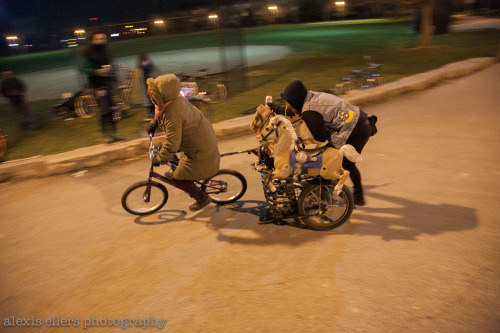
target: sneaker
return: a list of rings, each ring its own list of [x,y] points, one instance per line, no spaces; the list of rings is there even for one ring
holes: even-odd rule
[[[199,190],[196,194],[191,196],[196,200],[194,204],[192,204],[189,208],[190,211],[196,211],[200,210],[212,202],[212,200],[210,196],[206,194],[203,190]]]

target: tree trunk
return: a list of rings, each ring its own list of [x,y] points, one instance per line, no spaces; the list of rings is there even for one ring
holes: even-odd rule
[[[432,39],[434,32],[435,28],[433,24],[433,13],[435,0],[423,0],[421,4],[421,17],[420,32],[418,46],[420,48],[427,48],[431,47],[432,43]]]

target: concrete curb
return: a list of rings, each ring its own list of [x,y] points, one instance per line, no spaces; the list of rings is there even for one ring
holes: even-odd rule
[[[25,159],[3,162],[0,166],[0,182],[4,182],[51,176],[79,171],[85,169],[104,165],[116,160],[125,160],[143,155],[147,152],[149,138],[140,138],[129,141],[108,145],[104,144],[82,148],[67,152],[53,155],[32,157]],[[458,78],[488,67],[497,61],[493,56],[486,58],[474,58],[446,65],[434,70],[398,80],[369,90],[349,92],[344,98],[355,105],[363,106],[384,101],[399,95],[429,88],[446,80]],[[252,133],[249,126],[253,118],[253,114],[213,124],[213,126],[218,140],[226,139],[230,137]],[[157,145],[162,141],[162,137],[155,137],[154,141]]]
[[[396,96],[403,94],[417,91],[427,89],[446,80],[455,79],[467,75],[485,68],[496,62],[495,57],[486,57],[484,58],[474,58],[463,61],[448,64],[434,70],[404,78],[384,85],[366,90],[349,92],[344,98],[351,103],[358,106],[366,106],[367,104],[378,103]]]

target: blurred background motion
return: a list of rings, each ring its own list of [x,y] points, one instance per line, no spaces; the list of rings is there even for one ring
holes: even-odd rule
[[[9,148],[3,159],[13,159],[51,153],[96,144],[96,123],[87,119],[92,117],[92,98],[85,99],[87,86],[86,76],[82,74],[82,53],[93,31],[106,32],[120,91],[118,98],[121,104],[120,126],[126,139],[139,136],[137,128],[150,110],[150,103],[145,92],[144,77],[176,72],[186,82],[194,82],[198,85],[194,100],[213,123],[251,112],[266,95],[277,95],[286,83],[295,78],[303,79],[311,89],[326,90],[333,87],[354,69],[362,69],[367,66],[362,56],[370,55],[374,62],[384,64],[384,83],[471,57],[497,56],[500,40],[498,30],[500,2],[495,0],[345,0],[275,0],[257,1],[219,0],[145,0],[138,2],[134,0],[48,0],[42,1],[6,0],[0,2],[0,70],[11,72],[24,86],[25,109],[30,115],[31,126],[19,126],[19,116],[6,96],[0,100],[0,131],[6,138]],[[146,55],[154,70],[141,67],[141,55]],[[76,140],[64,140],[76,130],[84,134]],[[68,110],[56,110],[53,106],[66,103]],[[211,99],[197,98],[206,93]],[[36,145],[41,141],[46,143],[42,148]]]

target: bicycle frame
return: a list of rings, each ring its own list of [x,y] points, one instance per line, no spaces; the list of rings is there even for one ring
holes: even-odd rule
[[[153,179],[157,179],[178,189],[176,182],[179,180],[174,180],[166,177],[154,171],[154,166],[152,161],[150,169],[148,176],[148,185],[144,194],[144,198],[145,202],[149,202],[150,198],[151,190],[151,184]],[[228,189],[222,186],[219,182],[215,180],[211,180],[208,182],[196,180],[193,182],[198,186],[204,189],[207,194],[216,194],[224,192]],[[149,157],[151,161],[157,153],[158,147],[153,145],[152,140],[152,136],[150,136],[150,140]],[[167,163],[174,171],[177,166],[177,164],[171,161]]]

